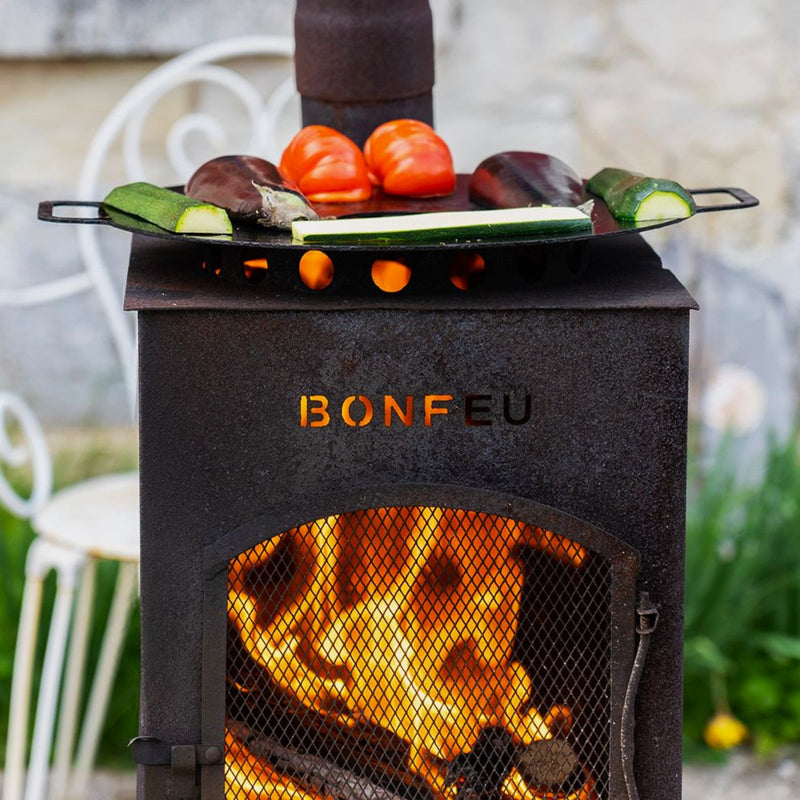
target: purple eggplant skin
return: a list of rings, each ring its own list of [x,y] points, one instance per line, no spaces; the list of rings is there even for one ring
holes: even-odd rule
[[[282,178],[276,166],[270,162],[257,157],[244,155],[227,155],[210,160],[197,169],[185,186],[185,194],[189,197],[216,205],[226,209],[232,219],[289,230],[294,219],[317,219],[318,215],[295,185]]]
[[[558,158],[541,153],[525,151],[506,151],[490,156],[480,163],[471,176],[468,187],[469,199],[475,204],[490,208],[511,208],[546,205],[557,206],[578,206],[585,201],[583,182],[574,170]]]

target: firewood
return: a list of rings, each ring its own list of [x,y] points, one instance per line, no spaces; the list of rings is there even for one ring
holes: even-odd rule
[[[527,746],[520,748],[516,760],[516,765],[525,782],[532,788],[547,787],[561,787],[569,782],[580,769],[580,762],[569,742],[562,739],[550,739],[533,742]]]
[[[253,754],[268,761],[276,770],[298,782],[304,787],[314,789],[322,795],[333,800],[404,800],[400,796],[353,772],[335,765],[318,756],[305,754],[293,748],[287,747],[272,737],[260,735],[247,740],[246,745]]]

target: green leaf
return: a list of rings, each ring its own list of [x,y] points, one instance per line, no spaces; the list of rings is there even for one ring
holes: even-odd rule
[[[779,659],[796,659],[800,660],[800,638],[773,632],[768,633],[754,634],[752,638],[753,645],[762,650],[772,657]]]
[[[773,675],[759,674],[751,674],[746,677],[737,691],[737,706],[744,716],[751,717],[757,714],[763,716],[770,716],[780,709],[782,705],[782,689],[779,679]]]
[[[694,667],[725,675],[730,668],[730,661],[718,646],[710,638],[703,636],[698,636],[686,639],[684,653],[687,667]]]

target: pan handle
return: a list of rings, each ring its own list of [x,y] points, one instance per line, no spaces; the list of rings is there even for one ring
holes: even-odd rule
[[[689,191],[693,196],[707,194],[726,194],[732,196],[737,202],[725,202],[702,205],[698,204],[696,208],[697,213],[713,211],[719,211],[740,208],[747,208],[759,205],[759,200],[744,189],[736,187],[717,187],[711,188],[693,189]]]
[[[37,216],[39,220],[51,222],[86,224],[108,224],[108,218],[100,215],[102,203],[94,201],[41,201],[38,206],[38,212]],[[89,207],[97,209],[99,215],[92,217],[75,217],[58,215],[54,214],[54,209],[60,207]]]

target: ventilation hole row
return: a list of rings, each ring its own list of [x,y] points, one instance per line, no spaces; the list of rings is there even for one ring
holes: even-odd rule
[[[324,252],[317,250],[311,250],[304,253],[300,259],[298,268],[299,276],[304,285],[314,291],[324,290],[331,284],[335,272],[333,260]],[[376,259],[371,266],[371,279],[376,287],[385,293],[395,293],[404,289],[411,280],[412,270],[403,259]],[[474,252],[460,252],[455,255],[450,264],[450,280],[455,287],[464,291],[474,288],[482,281],[485,269],[485,262],[482,256]],[[251,283],[259,283],[264,277],[269,265],[266,258],[256,258],[243,261],[243,269],[245,280]]]

